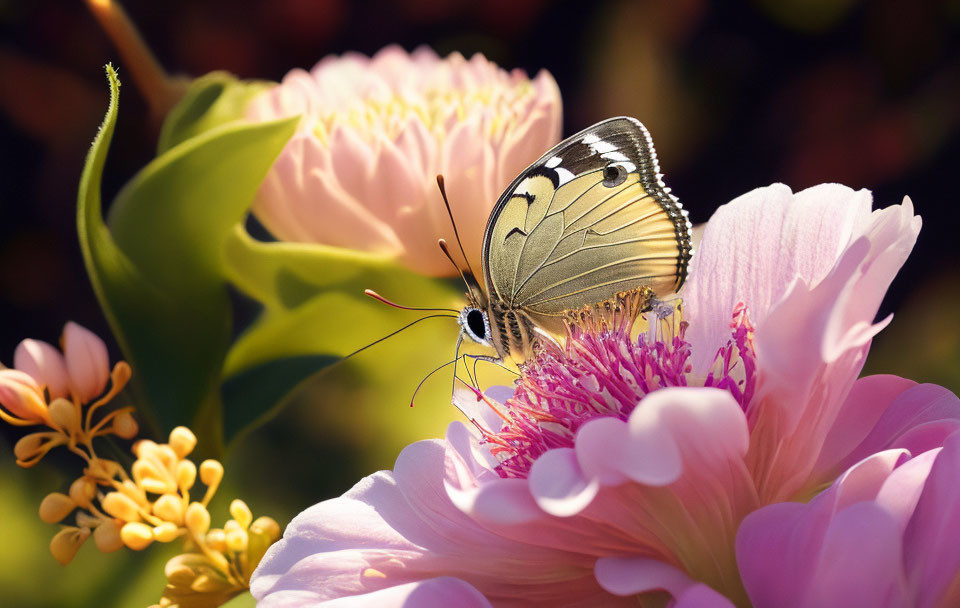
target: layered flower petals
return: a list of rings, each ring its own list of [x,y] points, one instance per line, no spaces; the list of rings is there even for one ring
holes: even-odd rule
[[[253,101],[246,114],[250,120],[267,120],[302,115],[299,130],[287,145],[261,187],[253,208],[255,215],[279,239],[361,249],[397,258],[414,270],[433,275],[449,275],[453,270],[436,249],[436,239],[454,236],[434,178],[442,172],[456,221],[462,226],[483,227],[500,191],[525,167],[560,138],[561,108],[559,91],[552,77],[544,71],[531,80],[520,71],[506,72],[477,54],[469,60],[456,53],[442,59],[426,47],[409,54],[394,45],[369,58],[355,53],[322,59],[311,71],[293,70],[278,85]],[[461,230],[471,264],[478,269],[482,230]]]
[[[798,278],[810,286],[819,283],[833,267],[842,252],[855,236],[860,235],[870,219],[871,197],[867,190],[855,191],[839,184],[822,184],[795,194],[782,183],[753,190],[720,207],[706,225],[701,243],[690,265],[689,278],[682,292],[686,318],[690,321],[689,340],[698,347],[692,358],[695,371],[705,371],[716,351],[727,341],[730,312],[740,303],[747,304],[753,323],[760,324]]]
[[[855,465],[832,486],[808,504],[782,503],[763,508],[745,518],[737,538],[737,553],[742,577],[754,607],[847,606],[851,605],[947,607],[955,605],[960,597],[960,551],[955,539],[960,530],[960,496],[956,480],[960,472],[960,433],[947,438],[942,448],[931,450],[911,459],[905,450],[893,450],[877,453]]]

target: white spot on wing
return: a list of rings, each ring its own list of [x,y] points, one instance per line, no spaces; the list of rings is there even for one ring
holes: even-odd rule
[[[545,162],[545,167],[550,168],[554,168],[558,166],[562,162],[562,158],[558,156],[553,156]]]

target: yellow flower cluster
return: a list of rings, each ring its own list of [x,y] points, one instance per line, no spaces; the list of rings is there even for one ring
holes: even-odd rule
[[[80,365],[75,361],[87,362],[69,354],[62,366],[53,346],[27,341],[21,363],[34,374],[16,369],[0,369],[0,419],[17,426],[44,425],[51,430],[32,433],[18,441],[14,449],[18,465],[31,468],[56,446],[64,446],[85,461],[83,472],[66,493],[54,492],[42,499],[38,516],[46,523],[60,523],[73,513],[75,525],[66,525],[51,539],[50,550],[55,559],[66,566],[91,535],[98,550],[109,553],[125,547],[140,551],[154,542],[184,541],[184,553],[170,560],[165,567],[168,581],[158,606],[215,607],[248,589],[250,576],[271,544],[281,536],[278,523],[267,516],[254,520],[248,505],[239,499],[230,503],[230,519],[220,528],[212,528],[208,506],[225,474],[221,462],[209,459],[197,465],[186,457],[196,448],[197,438],[187,427],[175,427],[164,445],[146,439],[135,442],[132,449],[136,459],[128,472],[120,463],[97,456],[93,443],[95,437],[111,434],[130,440],[139,432],[130,407],[115,410],[95,421],[95,412],[119,393],[131,377],[131,368],[124,362],[117,363],[109,375],[111,382],[107,391],[106,349],[97,337],[78,334],[91,349],[100,355],[96,364]],[[201,496],[195,487],[198,480],[205,486]],[[75,374],[63,373],[72,364]]]

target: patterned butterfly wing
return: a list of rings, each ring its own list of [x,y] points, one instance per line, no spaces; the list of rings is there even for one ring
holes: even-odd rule
[[[603,121],[565,140],[542,156],[510,185],[493,208],[485,233],[483,252],[485,279],[491,300],[524,314],[544,329],[559,330],[563,312],[610,299],[618,293],[647,285],[660,297],[676,291],[684,281],[691,252],[691,226],[684,211],[662,182],[650,135],[638,120],[622,117]]]

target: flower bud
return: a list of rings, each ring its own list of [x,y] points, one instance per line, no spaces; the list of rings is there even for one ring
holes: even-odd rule
[[[247,529],[252,521],[252,514],[245,502],[239,499],[236,499],[231,502],[229,509],[231,515],[243,529]]]
[[[91,331],[73,322],[68,322],[64,328],[62,340],[65,359],[71,390],[86,404],[104,392],[110,373],[108,353],[104,342]]]
[[[136,522],[140,520],[138,505],[128,496],[119,492],[110,492],[101,501],[101,505],[104,510],[112,516],[127,522]]]
[[[200,466],[200,477],[202,482],[209,487],[218,485],[222,479],[224,473],[224,469],[221,463],[215,460],[204,460]]]
[[[143,523],[137,522],[131,522],[123,525],[120,532],[121,539],[124,545],[133,550],[142,550],[151,544],[154,540],[153,531],[151,527]]]
[[[81,421],[79,409],[75,404],[68,400],[63,398],[58,398],[53,401],[49,407],[50,416],[55,426],[62,430],[69,435],[78,435],[81,429]]]
[[[71,562],[79,549],[89,536],[91,532],[89,528],[78,528],[69,526],[64,528],[54,536],[50,543],[49,548],[52,555],[60,564],[65,566]]]
[[[112,433],[123,439],[131,439],[136,436],[139,430],[138,424],[130,412],[122,412],[114,418],[112,426]]]
[[[70,497],[61,493],[54,492],[46,496],[41,503],[39,510],[39,516],[42,521],[49,524],[57,523],[61,521],[74,510],[77,505]]]
[[[210,515],[206,508],[201,504],[197,502],[192,502],[186,510],[185,519],[185,523],[187,527],[194,536],[201,537],[206,534],[210,526]]]
[[[123,542],[121,538],[121,525],[115,521],[102,521],[95,529],[93,533],[95,543],[98,549],[104,553],[109,553],[118,550],[123,546]]]
[[[156,448],[157,444],[151,440],[147,439],[143,439],[134,443],[131,449],[138,459],[146,459],[151,455]]]
[[[196,465],[191,460],[184,460],[178,463],[175,474],[176,476],[177,484],[181,491],[185,491],[191,489],[196,481],[197,471]]]
[[[25,373],[17,370],[4,369],[0,371],[0,405],[16,417],[32,423],[38,424],[50,421],[46,403],[39,386],[34,379]]]
[[[250,525],[250,532],[264,535],[272,541],[278,539],[281,532],[279,524],[272,518],[267,516],[260,516]]]
[[[85,508],[89,508],[93,499],[96,494],[96,485],[94,481],[87,477],[80,477],[71,484],[69,491],[70,498],[79,506]]]
[[[160,542],[170,542],[176,539],[180,534],[180,529],[173,523],[169,522],[165,522],[153,528],[153,538]]]
[[[17,459],[17,464],[24,468],[28,468],[34,465],[51,449],[56,446],[66,443],[66,439],[62,434],[52,432],[40,432],[27,435],[18,440],[14,447],[14,453]]]
[[[221,553],[226,550],[226,540],[225,531],[222,529],[216,528],[218,529],[211,529],[207,534],[205,538],[205,542],[210,549]]]
[[[225,539],[228,550],[236,552],[242,552],[247,549],[249,537],[246,531],[237,526],[237,527],[230,529],[225,528]]]
[[[168,522],[171,522],[177,526],[182,525],[185,510],[182,499],[178,496],[173,494],[164,494],[153,504],[153,513],[158,517]]]
[[[169,444],[177,456],[182,459],[192,452],[196,445],[197,439],[193,432],[188,428],[184,426],[178,426],[172,430],[169,436]]]
[[[46,387],[51,399],[69,396],[69,381],[64,357],[58,349],[44,341],[29,339],[24,339],[17,347],[14,354],[14,367],[30,376],[40,385]]]

